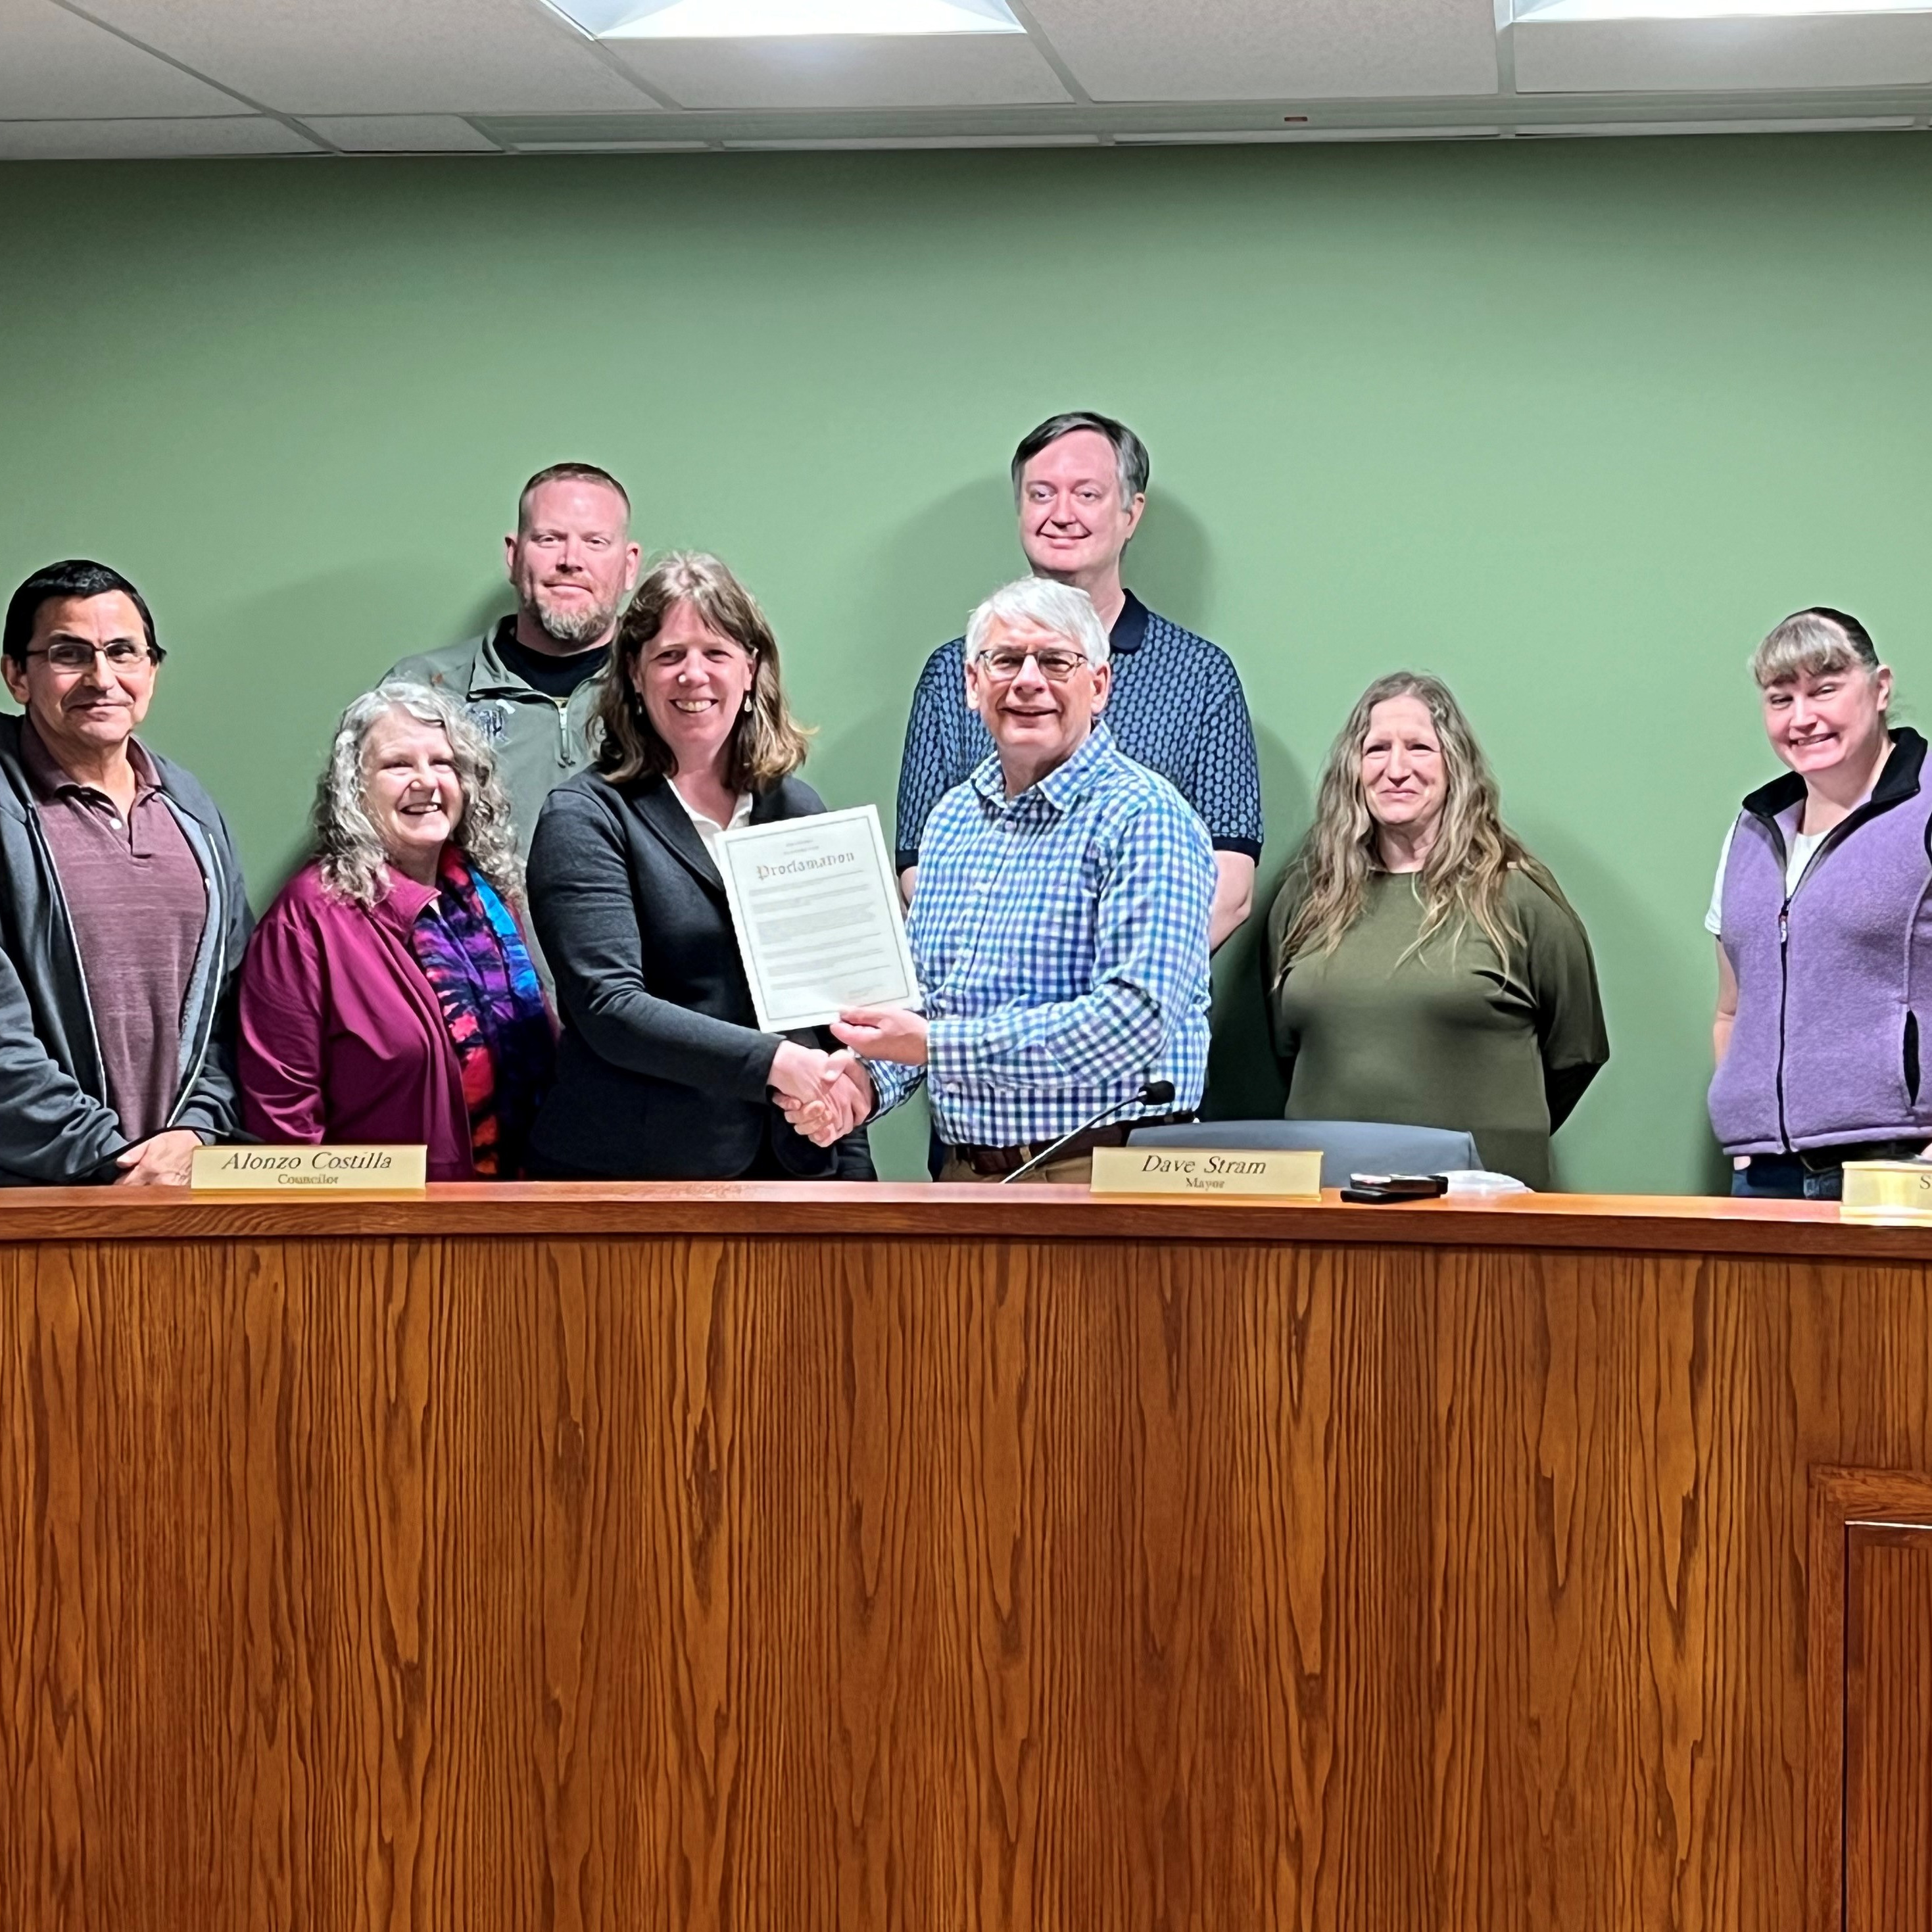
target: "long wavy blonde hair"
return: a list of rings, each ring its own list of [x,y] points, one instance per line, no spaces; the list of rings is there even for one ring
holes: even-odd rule
[[[1446,793],[1438,835],[1416,881],[1424,913],[1416,940],[1402,956],[1420,952],[1436,934],[1448,931],[1453,943],[1471,923],[1482,932],[1506,963],[1523,938],[1507,907],[1509,873],[1520,871],[1566,905],[1554,877],[1502,824],[1497,784],[1464,714],[1446,686],[1429,675],[1402,670],[1378,679],[1362,694],[1329,751],[1319,782],[1315,819],[1291,866],[1286,889],[1298,894],[1298,908],[1284,934],[1274,976],[1277,985],[1297,958],[1331,952],[1363,913],[1370,876],[1381,869],[1376,823],[1370,812],[1360,776],[1363,752],[1376,706],[1391,699],[1412,696],[1426,706],[1435,728],[1444,763]]]

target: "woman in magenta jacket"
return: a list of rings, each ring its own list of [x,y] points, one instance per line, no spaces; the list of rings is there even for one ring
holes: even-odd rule
[[[430,1179],[513,1178],[522,1172],[530,1127],[554,1073],[554,1028],[513,908],[521,882],[506,798],[488,748],[454,702],[422,686],[394,682],[359,698],[344,713],[317,794],[315,860],[288,884],[254,932],[242,971],[240,1072],[245,1129],[268,1143],[427,1142]]]

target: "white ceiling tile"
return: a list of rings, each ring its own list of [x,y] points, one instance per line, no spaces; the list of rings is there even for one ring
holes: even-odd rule
[[[133,116],[199,116],[248,112],[246,104],[46,0],[0,0],[0,119]]]
[[[386,153],[423,152],[501,152],[497,146],[460,116],[437,115],[343,116],[304,116],[304,124],[330,145],[350,152]]]
[[[788,110],[959,106],[1066,103],[1070,98],[1048,62],[1024,36],[976,35],[892,39],[843,37],[815,40],[614,41],[610,50],[626,66],[686,108]]]
[[[1028,0],[1028,13],[1095,100],[1173,101],[1420,98],[1494,94],[1498,89],[1493,0]]]
[[[1711,92],[1772,89],[1797,90],[1921,85],[1932,80],[1932,14],[1920,14],[1662,20],[1519,22],[1512,30],[1518,92]]]
[[[652,104],[608,65],[578,33],[536,0],[88,0],[88,11],[217,81],[272,108],[303,116],[534,112],[615,108],[646,111]]]
[[[320,153],[317,146],[279,122],[259,115],[217,118],[42,121],[0,121],[0,158],[38,160],[151,158]]]

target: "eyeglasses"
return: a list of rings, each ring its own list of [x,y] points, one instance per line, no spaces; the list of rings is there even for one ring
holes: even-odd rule
[[[1044,678],[1055,683],[1066,681],[1077,669],[1090,665],[1085,653],[1072,650],[1051,649],[1028,652],[1009,649],[982,652],[974,659],[995,682],[1010,682],[1020,674],[1028,660],[1031,658]]]
[[[127,670],[145,665],[158,665],[166,655],[161,646],[126,640],[117,640],[104,646],[95,646],[76,640],[62,640],[40,650],[28,650],[26,657],[44,657],[52,668],[65,673],[91,670],[98,657],[102,658],[116,670]]]

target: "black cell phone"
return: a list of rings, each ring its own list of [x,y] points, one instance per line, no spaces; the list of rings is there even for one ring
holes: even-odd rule
[[[1351,1185],[1339,1191],[1344,1202],[1383,1204],[1436,1198],[1447,1195],[1448,1178],[1442,1174],[1389,1174],[1357,1173],[1350,1175]]]

